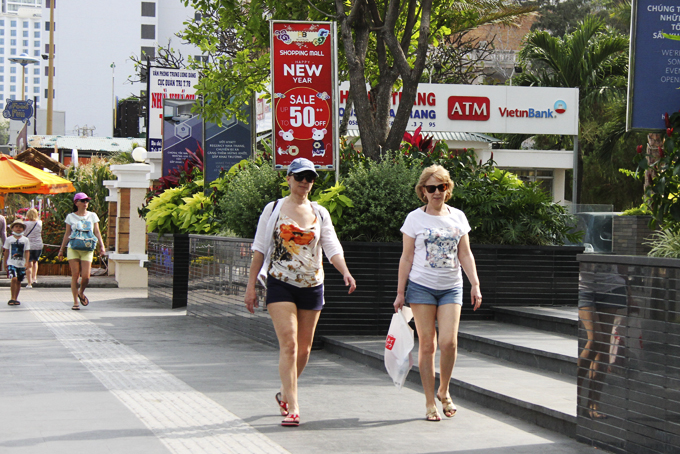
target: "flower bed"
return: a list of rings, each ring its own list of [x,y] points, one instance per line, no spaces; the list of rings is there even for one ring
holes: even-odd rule
[[[69,263],[39,263],[38,271],[38,275],[43,276],[71,276]]]

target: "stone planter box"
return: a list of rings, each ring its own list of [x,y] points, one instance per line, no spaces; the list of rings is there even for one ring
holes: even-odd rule
[[[614,216],[613,221],[613,247],[612,252],[617,255],[647,255],[652,247],[642,244],[648,241],[654,232],[647,226],[652,217],[650,216]]]
[[[191,235],[190,240],[186,291],[172,285],[177,276],[178,256],[172,257],[171,249],[176,239],[158,239],[149,235],[150,297],[161,297],[165,300],[186,298],[189,314],[209,318],[212,323],[222,324],[256,340],[276,344],[276,339],[264,303],[253,316],[246,311],[243,301],[250,265],[252,240]],[[533,305],[576,305],[578,294],[578,263],[575,256],[583,251],[583,247],[517,247],[478,245],[472,248],[475,255],[484,296],[484,306],[474,313],[469,305],[469,285],[465,282],[463,319],[493,319],[492,306]],[[328,262],[324,264],[325,272],[326,305],[317,329],[318,336],[345,334],[385,335],[393,312],[392,304],[396,295],[398,264],[402,247],[400,243],[379,243],[343,242],[346,261],[358,284],[357,291],[349,296],[340,275]],[[264,297],[264,289],[260,289],[260,295]]]
[[[189,235],[168,235],[160,236],[156,234],[148,233],[147,252],[149,259],[148,267],[149,279],[149,298],[168,304],[172,308],[186,307],[187,303],[189,272]]]
[[[577,438],[581,441],[614,453],[663,453],[680,452],[680,341],[680,260],[629,256],[605,256],[583,255],[579,257],[582,288],[579,298],[585,302],[594,302],[594,313],[599,323],[589,331],[598,337],[588,344],[588,332],[581,321],[579,328],[579,357],[578,383],[579,401],[577,423]],[[588,410],[588,404],[596,403],[601,417],[594,417]]]

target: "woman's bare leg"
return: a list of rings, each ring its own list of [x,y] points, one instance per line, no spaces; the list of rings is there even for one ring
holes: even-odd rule
[[[81,296],[84,296],[84,292],[87,287],[89,283],[92,264],[91,262],[81,261],[81,268],[80,275],[81,279],[80,286],[80,290],[79,292]]]
[[[71,273],[71,289],[74,303],[72,304],[75,306],[79,306],[79,301],[77,297],[78,295],[78,281],[80,274],[81,261],[78,259],[73,259],[68,261],[70,267]]]
[[[304,369],[308,361],[316,325],[321,311],[298,310],[295,304],[291,302],[277,302],[266,305],[273,321],[280,347],[279,372],[282,384],[282,400],[288,402],[288,410],[290,414],[299,414],[299,408],[297,386],[297,379]]]
[[[435,381],[435,356],[437,345],[435,322],[437,311],[437,306],[426,304],[410,304],[412,310],[416,326],[419,341],[418,364],[422,383],[426,399],[426,407],[428,410],[436,406],[434,389]]]
[[[461,310],[461,305],[457,304],[447,304],[438,307],[437,311],[438,331],[438,341],[440,352],[440,384],[437,394],[440,398],[449,397],[449,385],[455,363],[457,356],[457,342],[458,332]]]

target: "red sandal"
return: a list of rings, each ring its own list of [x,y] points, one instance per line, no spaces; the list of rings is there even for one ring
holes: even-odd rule
[[[281,425],[284,426],[296,427],[299,426],[300,422],[300,415],[298,414],[290,414],[282,421]]]
[[[288,403],[282,400],[282,396],[280,391],[275,396],[277,402],[280,408],[281,417],[282,416],[288,416],[289,412],[288,411]]]

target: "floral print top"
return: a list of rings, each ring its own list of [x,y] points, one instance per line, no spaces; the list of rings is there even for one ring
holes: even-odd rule
[[[322,264],[321,247],[319,243],[319,236],[320,224],[317,216],[309,229],[301,229],[297,223],[290,217],[282,214],[279,218],[274,233],[274,244],[269,271],[270,276],[297,287],[315,287],[323,283],[324,275]]]

